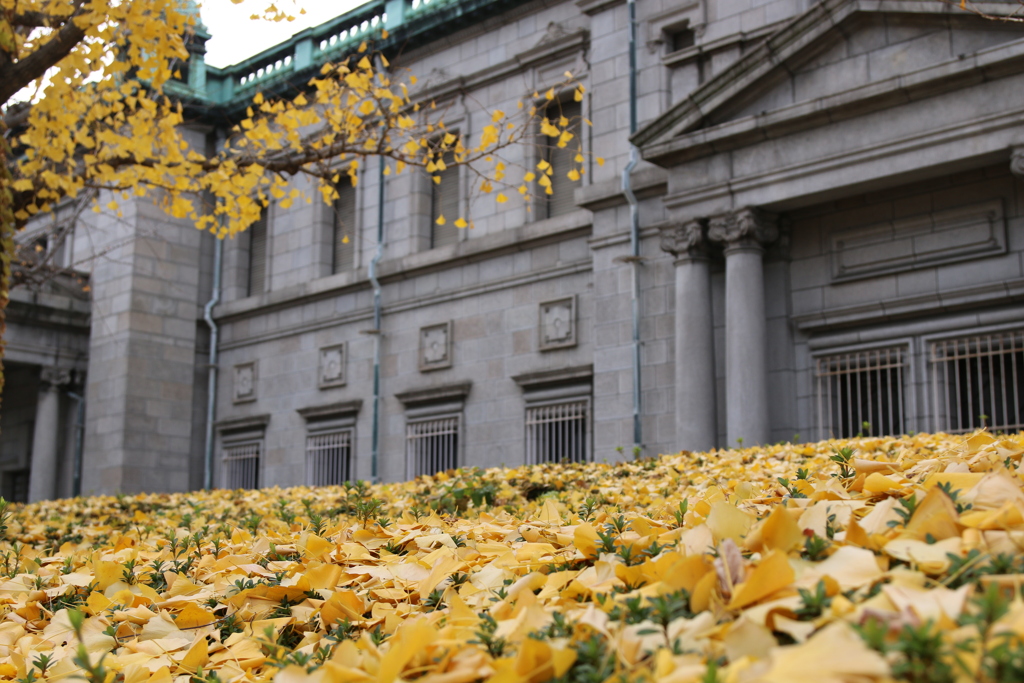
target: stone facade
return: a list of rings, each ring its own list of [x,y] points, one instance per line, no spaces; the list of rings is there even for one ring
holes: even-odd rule
[[[387,177],[380,208],[378,162],[364,164],[356,191],[351,265],[333,273],[334,211],[317,202],[268,209],[265,243],[247,233],[224,244],[222,298],[213,313],[218,331],[215,485],[284,486],[348,478],[396,480],[441,465],[492,466],[566,457],[610,460],[675,451],[867,432],[1020,427],[1024,413],[1024,325],[1024,123],[1024,29],[969,16],[941,3],[774,0],[637,1],[637,144],[644,159],[631,175],[639,213],[639,260],[631,252],[630,211],[619,180],[630,154],[628,5],[616,0],[404,4],[396,0],[356,10],[353,22],[385,8],[394,34],[409,41],[398,62],[420,77],[421,92],[450,107],[449,123],[473,136],[489,115],[467,102],[507,110],[572,70],[588,88],[581,113],[593,123],[581,137],[590,160],[571,209],[544,219],[540,207],[475,197],[467,172],[457,178],[460,208],[475,223],[452,243],[432,248],[430,184],[410,173]],[[213,241],[168,219],[146,197],[125,207],[119,221],[101,215],[85,227],[93,239],[91,329],[46,342],[63,352],[45,365],[87,373],[82,491],[182,490],[202,485],[209,333],[201,312],[211,293]],[[69,425],[68,404],[56,410],[38,360],[28,359],[4,402],[0,468],[24,439],[32,409]],[[230,71],[208,70],[202,80],[212,98],[230,85],[235,99],[252,95],[237,78],[290,50],[309,61],[302,35]],[[73,452],[62,435],[54,445],[34,443],[22,462],[66,462]],[[384,220],[379,325],[369,273],[380,217]],[[639,444],[634,444],[634,293],[639,302]],[[464,19],[418,38],[417,27],[462,10]],[[33,476],[32,496],[65,495],[67,487]],[[251,278],[253,255],[266,253],[265,277]],[[535,148],[516,149],[523,165],[537,162]],[[380,395],[374,439],[374,378]]]

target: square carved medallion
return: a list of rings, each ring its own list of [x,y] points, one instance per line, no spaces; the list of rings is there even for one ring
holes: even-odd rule
[[[540,350],[550,350],[571,347],[577,345],[576,324],[575,320],[576,308],[576,296],[571,296],[565,298],[544,302],[539,305]]]
[[[256,362],[249,362],[233,366],[233,403],[240,403],[254,401],[257,397],[256,387],[257,379],[257,369]]]
[[[419,368],[422,372],[451,367],[452,361],[451,327],[452,323],[450,321],[420,328],[419,359]]]
[[[347,349],[345,343],[320,348],[319,357],[318,384],[321,389],[344,386],[347,380],[346,373]]]

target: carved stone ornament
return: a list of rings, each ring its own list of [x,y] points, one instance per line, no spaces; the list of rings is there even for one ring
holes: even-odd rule
[[[661,243],[661,249],[679,258],[698,257],[705,255],[707,246],[706,227],[706,221],[701,218],[680,223],[676,223],[665,225],[660,229]]]
[[[1024,147],[1011,148],[1011,160],[1010,167],[1011,173],[1019,178],[1024,179]]]
[[[708,238],[714,241],[723,243],[729,248],[748,246],[765,246],[778,238],[777,216],[753,207],[747,207],[734,211],[709,218]]]
[[[247,363],[235,365],[233,369],[233,403],[239,403],[256,400],[256,382],[257,378],[255,361]]]
[[[346,362],[347,352],[346,345],[342,343],[320,349],[319,360],[318,384],[321,389],[342,386],[346,385]]]
[[[419,368],[421,372],[451,367],[452,362],[451,343],[451,321],[443,323],[420,328],[419,361]]]
[[[544,302],[539,305],[540,325],[540,350],[550,350],[575,346],[577,342],[575,316],[576,303],[574,295],[562,299]]]
[[[48,384],[53,388],[58,388],[70,384],[72,379],[72,374],[70,369],[59,368],[50,366],[44,366],[41,371],[40,378],[44,384]]]

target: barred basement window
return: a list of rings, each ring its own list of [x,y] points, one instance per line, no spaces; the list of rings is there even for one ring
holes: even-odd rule
[[[848,438],[860,435],[904,434],[904,370],[906,366],[906,350],[903,346],[837,354],[818,358],[816,368],[818,415],[822,438]]]
[[[311,434],[307,437],[306,452],[307,486],[323,486],[336,485],[352,480],[352,455],[353,433],[351,429]]]
[[[932,342],[930,350],[930,360],[937,432],[963,433],[984,427],[999,431],[1017,431],[1023,429],[1022,409],[1024,402],[1024,330],[1014,330]]]
[[[460,434],[460,418],[456,415],[408,422],[406,435],[407,473],[410,479],[423,475],[430,475],[458,467],[458,450]]]
[[[526,410],[526,463],[530,464],[567,462],[580,463],[588,461],[590,452],[589,425],[589,399],[578,400],[544,405],[528,406]]]
[[[230,489],[258,489],[260,458],[263,444],[262,439],[255,440],[226,443],[223,448],[223,471],[224,487]]]

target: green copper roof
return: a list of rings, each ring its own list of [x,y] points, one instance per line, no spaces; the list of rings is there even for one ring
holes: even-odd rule
[[[295,34],[289,39],[225,69],[196,64],[189,70],[188,83],[171,83],[167,91],[211,115],[216,110],[230,119],[242,112],[257,92],[282,93],[304,87],[325,62],[339,59],[356,50],[363,40],[373,39],[374,47],[389,55],[437,40],[480,20],[524,3],[528,0],[373,0],[333,19]],[[385,27],[390,35],[381,40],[381,31]],[[192,59],[198,61],[202,57],[193,53]]]

